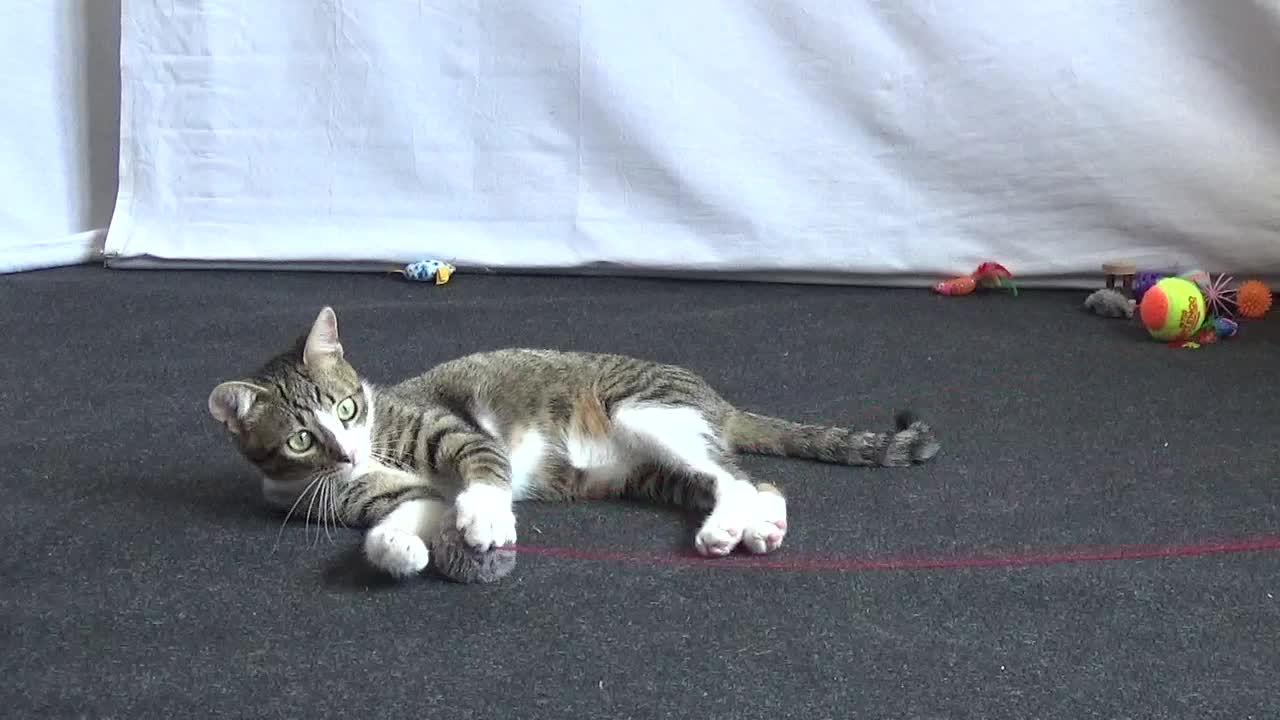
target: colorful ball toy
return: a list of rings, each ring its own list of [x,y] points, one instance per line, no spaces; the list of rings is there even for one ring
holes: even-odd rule
[[[1205,303],[1203,293],[1195,283],[1179,277],[1169,277],[1161,280],[1144,293],[1139,309],[1139,314],[1143,324],[1154,339],[1167,342],[1185,341],[1193,337],[1206,321]]]
[[[1160,280],[1168,276],[1170,273],[1147,271],[1137,272],[1134,278],[1133,285],[1133,298],[1140,302],[1144,294]]]
[[[1241,284],[1236,293],[1236,302],[1240,315],[1247,318],[1260,318],[1270,309],[1272,302],[1272,293],[1266,285],[1257,280],[1248,280]]]

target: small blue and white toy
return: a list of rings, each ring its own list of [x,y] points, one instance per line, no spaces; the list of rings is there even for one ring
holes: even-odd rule
[[[420,260],[405,266],[398,272],[408,279],[421,282],[432,281],[437,285],[441,285],[447,283],[456,268],[450,264],[439,260]]]

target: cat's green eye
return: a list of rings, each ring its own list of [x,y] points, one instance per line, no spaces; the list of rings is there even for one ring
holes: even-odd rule
[[[352,420],[357,414],[358,410],[358,406],[354,397],[348,397],[338,403],[336,407],[337,416],[341,421],[346,422]]]
[[[287,440],[288,447],[292,452],[300,454],[305,453],[313,448],[314,442],[312,434],[308,431],[304,430],[300,430],[291,435]]]

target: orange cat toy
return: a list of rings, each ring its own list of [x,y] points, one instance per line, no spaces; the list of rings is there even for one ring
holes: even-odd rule
[[[1002,288],[1009,288],[1016,297],[1017,291],[1012,274],[1008,269],[998,263],[992,262],[983,262],[972,274],[946,280],[933,285],[933,291],[941,295],[954,296],[968,295],[979,288],[989,289]]]

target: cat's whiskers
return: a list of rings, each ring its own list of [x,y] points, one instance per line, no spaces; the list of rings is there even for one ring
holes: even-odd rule
[[[311,480],[299,495],[290,508],[281,524],[277,537],[276,543],[273,547],[272,551],[273,555],[278,549],[282,539],[283,532],[288,522],[308,492],[312,490],[314,486],[324,478],[324,474],[319,474]]]
[[[320,485],[321,498],[320,502],[318,522],[322,529],[327,540],[333,545],[333,539],[331,534],[329,525],[330,505],[330,497],[333,483],[327,480]],[[317,533],[317,543],[319,539],[319,530]]]
[[[321,490],[322,494],[319,510],[321,514],[320,519],[324,526],[326,536],[332,545],[334,541],[332,534],[337,532],[340,524],[344,528],[349,528],[342,516],[342,506],[345,502],[344,498],[347,492],[338,481],[341,473],[336,469],[323,474],[324,480]]]
[[[408,473],[413,473],[414,469],[407,463],[389,454],[397,451],[393,448],[376,445],[370,447],[370,457],[374,460],[393,469]]]
[[[384,466],[392,470],[408,475],[412,475],[417,476],[418,470],[405,463],[398,463],[389,458],[375,458]]]
[[[348,491],[346,487],[338,487],[335,485],[334,491],[331,497],[332,501],[331,509],[335,526],[340,525],[345,529],[349,528],[343,516],[343,508],[346,504],[346,498]]]
[[[322,474],[317,476],[318,482],[314,484],[315,488],[311,494],[304,517],[304,540],[309,541],[310,535],[309,533],[311,517],[316,499],[318,496],[324,480],[324,475]]]
[[[393,468],[393,469],[397,467],[395,460],[393,458],[378,450],[370,449],[368,454],[369,460],[376,464]]]
[[[304,528],[304,539],[309,535],[309,526],[312,512],[318,499],[320,501],[319,506],[322,515],[324,507],[323,493],[328,486],[334,475],[334,471],[330,470],[319,473],[311,485],[318,485],[313,492],[308,504]],[[317,535],[312,547],[319,543],[320,535],[320,529],[323,518],[317,515]]]

